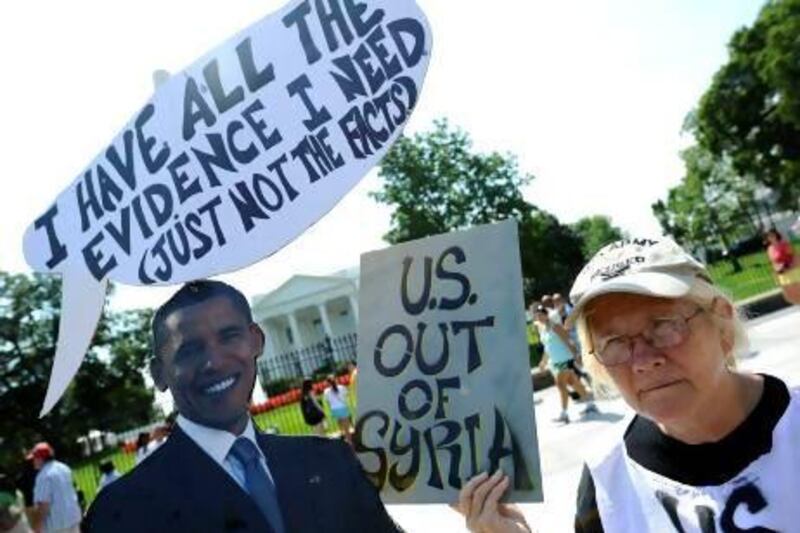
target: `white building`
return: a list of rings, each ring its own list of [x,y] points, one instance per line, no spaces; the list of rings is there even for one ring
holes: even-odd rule
[[[264,352],[258,363],[261,381],[265,386],[269,381],[279,378],[307,376],[322,366],[356,360],[356,336],[358,321],[358,267],[325,276],[295,275],[272,292],[254,297],[251,304],[255,320],[265,332],[266,340]]]

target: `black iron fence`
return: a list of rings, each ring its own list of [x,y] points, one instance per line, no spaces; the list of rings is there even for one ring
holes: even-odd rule
[[[331,374],[339,373],[350,362],[356,362],[357,346],[357,336],[354,332],[330,339],[329,336],[323,341],[307,347],[290,351],[274,356],[263,356],[258,363],[259,375],[267,395],[272,396],[284,392],[290,388],[298,385],[303,378],[319,379]]]

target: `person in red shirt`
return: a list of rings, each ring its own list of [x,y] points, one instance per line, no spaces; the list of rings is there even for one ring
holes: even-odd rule
[[[783,239],[782,235],[775,229],[771,229],[766,233],[765,237],[768,244],[767,251],[768,256],[776,273],[781,274],[793,267],[794,263],[794,254],[790,242]]]

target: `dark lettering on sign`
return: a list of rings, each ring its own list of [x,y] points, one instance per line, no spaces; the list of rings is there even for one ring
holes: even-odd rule
[[[305,0],[300,3],[282,19],[284,26],[288,28],[295,26],[297,29],[298,35],[305,54],[307,63],[311,66],[323,56],[314,42],[306,17],[312,12],[308,0]]]
[[[404,385],[400,392],[398,399],[398,411],[402,417],[408,420],[416,420],[424,416],[430,411],[433,401],[433,394],[429,385],[423,379],[415,379]],[[408,397],[410,392],[415,389],[421,391],[424,397],[424,399],[417,408],[410,408]]]
[[[47,267],[51,269],[68,257],[67,247],[60,241],[55,231],[54,218],[58,213],[58,208],[57,204],[53,204],[46,212],[35,221],[34,228],[38,230],[44,227],[48,240],[50,251],[50,257],[46,262]]]
[[[418,20],[410,18],[403,18],[391,22],[387,24],[387,29],[390,35],[395,42],[397,48],[407,68],[411,68],[417,65],[423,56],[425,41],[425,37],[424,28]],[[408,40],[411,39],[411,47],[409,50]]]
[[[425,430],[424,439],[429,455],[431,470],[427,482],[428,486],[440,489],[444,488],[441,478],[438,456],[439,450],[448,452],[450,460],[448,471],[448,485],[453,488],[461,489],[461,482],[459,471],[461,456],[461,447],[457,442],[461,432],[461,427],[457,421],[444,420],[437,423],[432,427]],[[437,429],[444,429],[444,435],[434,444],[433,432]]]
[[[106,150],[106,158],[111,164],[119,175],[131,190],[136,190],[136,178],[134,168],[133,143],[134,137],[133,131],[127,130],[123,134],[124,155],[124,160],[121,158],[117,149],[113,144]]]
[[[103,212],[95,193],[91,168],[85,172],[82,180],[78,182],[76,189],[77,201],[79,211],[81,218],[81,228],[84,233],[90,228],[89,209],[94,218],[99,220],[102,216]]]
[[[105,229],[111,236],[120,248],[124,251],[126,255],[130,255],[131,235],[130,208],[127,206],[120,211],[119,225],[115,225],[114,221],[110,220],[104,226]]]
[[[458,309],[466,303],[470,295],[471,291],[470,281],[466,276],[459,272],[450,271],[446,270],[443,263],[447,258],[452,257],[454,261],[458,266],[465,262],[466,258],[464,251],[460,247],[454,246],[444,251],[440,256],[437,262],[436,271],[437,278],[441,280],[451,280],[457,283],[460,287],[460,293],[457,297],[452,299],[445,297],[439,298],[439,309],[448,310],[453,310]]]
[[[309,91],[312,87],[310,80],[306,74],[302,74],[287,85],[287,91],[290,97],[299,96],[302,103],[310,117],[302,121],[308,131],[312,132],[332,118],[330,113],[325,106],[317,107],[312,100]]]
[[[97,169],[98,187],[99,185],[100,195],[103,207],[106,212],[112,212],[116,210],[117,203],[121,201],[123,194],[122,189],[110,178],[108,174],[102,166],[98,164]]]
[[[299,194],[291,185],[282,170],[282,166],[286,161],[285,153],[267,166],[267,170],[273,170],[278,177],[277,182],[269,176],[258,173],[254,173],[249,180],[241,180],[228,190],[228,195],[233,205],[237,210],[245,232],[249,232],[256,226],[255,219],[264,220],[270,220],[269,213],[274,213],[280,210],[285,203],[285,198],[292,202]]]
[[[237,145],[234,138],[236,133],[244,129],[244,125],[238,121],[233,121],[227,126],[226,133],[226,140],[231,153],[236,161],[241,164],[247,164],[254,160],[258,156],[259,152],[253,141],[249,143],[245,149]]]
[[[450,389],[459,390],[461,387],[461,382],[459,377],[455,376],[453,377],[436,379],[437,391],[437,407],[435,415],[435,419],[442,419],[446,417],[444,406],[448,403],[449,396],[445,393],[446,389]]]
[[[214,246],[221,247],[226,243],[215,209],[222,203],[220,197],[216,196],[193,212],[188,213],[182,218],[175,214],[173,224],[160,234],[152,247],[145,250],[140,259],[138,274],[140,282],[147,285],[159,282],[168,282],[173,276],[175,265],[186,266],[193,258],[197,260],[208,254]]]
[[[178,196],[179,203],[182,204],[194,195],[202,192],[202,188],[197,177],[191,177],[182,170],[179,169],[189,163],[189,158],[184,151],[168,164],[168,170],[173,182],[175,190]]]
[[[389,137],[405,120],[417,102],[417,86],[411,78],[404,76],[397,76],[384,93],[353,107],[343,116],[338,121],[339,127],[347,141],[353,156],[357,159],[364,159],[383,147]]]
[[[457,310],[470,300],[471,292],[471,285],[469,279],[463,274],[459,272],[445,269],[444,264],[445,260],[452,256],[456,264],[461,265],[466,261],[465,252],[460,248],[455,246],[447,249],[439,256],[436,265],[436,279],[443,281],[452,281],[458,284],[460,291],[454,299],[443,296],[438,299],[438,310]],[[409,296],[409,276],[415,259],[406,256],[403,260],[403,266],[400,289],[401,295],[401,300],[404,310],[411,315],[418,315],[428,308],[433,309],[437,307],[437,300],[431,299],[432,285],[432,269],[433,259],[429,257],[424,257],[424,270],[422,282],[422,289],[419,297],[414,302]]]
[[[413,342],[411,334],[405,326],[399,324],[391,326],[385,330],[377,340],[376,347],[373,353],[373,363],[377,371],[385,377],[394,377],[400,374],[405,368],[413,355]],[[384,362],[384,353],[387,340],[398,335],[401,337],[405,345],[403,354],[399,362],[393,367],[387,366]]]
[[[468,437],[468,448],[471,452],[469,456],[470,460],[470,473],[468,477],[472,478],[478,475],[479,471],[477,436],[477,432],[481,426],[479,413],[472,414],[464,419],[464,424]]]
[[[196,160],[200,165],[211,187],[219,187],[221,183],[213,167],[233,173],[236,173],[236,168],[231,161],[226,149],[222,135],[218,133],[209,133],[205,135],[212,152],[205,152],[193,146],[191,150],[194,155]],[[199,183],[196,185],[200,188]]]
[[[203,75],[219,114],[223,114],[236,105],[244,100],[244,89],[240,86],[235,86],[230,92],[226,92],[219,75],[219,68],[217,59],[212,59],[203,69]]]
[[[184,140],[189,141],[194,137],[196,130],[196,126],[199,121],[203,121],[206,127],[212,127],[216,122],[216,118],[211,108],[201,94],[196,81],[191,76],[187,76],[184,92],[183,119],[183,126],[182,131]]]
[[[102,232],[98,232],[83,248],[82,251],[85,263],[90,272],[97,281],[102,281],[107,273],[117,266],[117,259],[112,255],[103,263],[104,256],[103,251],[97,248],[105,238]]]
[[[267,165],[267,169],[278,177],[282,187],[288,197],[289,201],[293,201],[299,194],[297,190],[290,184],[283,170],[283,166],[288,160],[285,154],[283,154],[272,162]]]
[[[354,33],[359,37],[365,36],[377,25],[382,21],[385,13],[380,9],[376,9],[366,18],[367,4],[353,0],[344,0],[344,10],[339,0],[314,0],[314,9],[316,16],[316,21],[324,36],[328,52],[335,52],[340,46],[339,37],[347,46],[354,40]],[[313,22],[311,17],[312,9],[310,1],[306,0],[300,3],[281,20],[286,28],[295,27],[308,64],[313,64],[322,57],[319,47],[315,41],[310,26]]]
[[[345,44],[349,45],[354,38],[340,5],[338,0],[315,0],[315,7],[319,22],[322,28],[328,46],[328,50],[332,52],[338,49],[339,43],[337,36],[337,29]],[[326,2],[328,5],[326,9]]]
[[[267,135],[267,131],[269,127],[264,120],[257,119],[253,116],[257,112],[264,111],[265,107],[259,100],[255,100],[244,109],[242,116],[255,133],[264,148],[266,152],[276,145],[282,140],[282,136],[279,130],[275,128]]]
[[[447,333],[448,329],[446,323],[442,323],[438,324],[442,339],[442,349],[438,358],[432,363],[428,363],[425,358],[422,347],[425,336],[425,332],[427,328],[427,324],[420,322],[417,326],[417,340],[415,348],[415,360],[418,367],[423,374],[430,375],[436,375],[443,371],[449,361],[450,346]]]
[[[374,470],[365,469],[369,478],[380,491],[388,483],[395,490],[402,492],[413,486],[418,476],[423,455],[430,465],[429,478],[425,481],[427,486],[444,489],[443,470],[449,487],[459,490],[462,486],[461,465],[465,455],[469,462],[469,472],[465,480],[478,474],[480,451],[478,447],[477,431],[482,427],[480,414],[476,413],[461,420],[440,420],[423,430],[418,429],[399,420],[393,419],[383,411],[371,410],[360,417],[356,424],[354,439],[355,453],[369,455],[368,463],[378,462],[378,468]],[[518,490],[532,490],[532,483],[520,448],[498,408],[493,408],[494,433],[489,454],[491,468],[497,469],[502,459],[509,458],[513,463],[514,488]],[[431,390],[422,380],[416,380],[413,386],[406,386],[406,392],[416,387],[430,394]],[[440,391],[448,388],[455,383],[448,378],[438,385]],[[365,444],[365,435],[375,436],[383,442]],[[430,410],[430,403],[425,403],[424,409]],[[443,452],[447,461],[443,464],[441,460]],[[391,463],[387,450],[394,459]],[[402,465],[408,465],[401,474]],[[401,443],[401,435],[405,437]]]
[[[323,127],[315,133],[304,137],[290,153],[295,160],[299,159],[306,171],[309,179],[309,183],[314,183],[334,170],[344,165],[344,160],[339,153],[334,150],[327,140],[329,133],[327,127]]]
[[[467,359],[468,363],[467,367],[468,373],[472,373],[482,365],[482,360],[476,334],[476,328],[480,328],[493,327],[495,318],[493,315],[474,321],[453,321],[451,325],[454,335],[458,335],[465,328],[468,332],[468,354]]]
[[[412,316],[419,315],[427,308],[431,290],[432,260],[429,256],[424,258],[424,270],[421,293],[418,299],[414,302],[408,297],[409,289],[409,283],[408,279],[414,260],[411,256],[403,259],[403,269],[401,281],[401,300],[404,310]]]
[[[240,44],[236,46],[236,50],[247,87],[252,94],[264,87],[275,79],[274,68],[271,62],[267,64],[259,71],[255,64],[252,49],[252,43],[249,37],[243,40]]]
[[[153,149],[157,143],[157,139],[153,136],[149,136],[145,133],[144,128],[147,123],[155,113],[155,108],[153,104],[147,104],[138,115],[134,122],[139,149],[140,154],[147,170],[150,174],[154,174],[160,170],[169,158],[170,150],[166,142],[162,146],[155,155],[151,154]]]
[[[367,4],[353,0],[344,0],[345,8],[347,11],[350,21],[353,26],[356,33],[360,38],[368,34],[370,30],[382,21],[385,13],[382,9],[377,9],[364,21],[363,15],[367,9]]]
[[[365,473],[372,483],[379,489],[383,488],[388,470],[388,460],[383,446],[369,447],[364,444],[363,437],[367,432],[366,427],[374,418],[380,422],[380,426],[374,431],[379,437],[384,438],[389,428],[390,422],[389,416],[384,412],[377,410],[372,410],[365,413],[357,420],[355,429],[354,440],[354,449],[357,454],[368,454],[378,461],[378,467],[375,471],[364,468]]]
[[[413,486],[419,472],[421,455],[420,448],[420,432],[416,429],[412,427],[408,427],[408,444],[399,444],[399,436],[403,428],[400,424],[395,424],[389,444],[389,450],[392,455],[397,456],[404,456],[410,453],[410,457],[408,468],[402,473],[400,473],[400,461],[393,464],[388,473],[389,477],[389,483],[397,492],[402,492]]]

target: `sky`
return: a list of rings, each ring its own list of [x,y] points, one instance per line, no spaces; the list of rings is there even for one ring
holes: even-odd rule
[[[684,117],[692,109],[727,56],[726,45],[735,30],[754,21],[762,0],[600,0],[569,2],[502,0],[417,0],[429,19],[433,35],[432,58],[417,108],[406,127],[406,134],[430,130],[434,119],[444,117],[471,134],[477,150],[508,152],[517,156],[521,170],[536,177],[524,191],[526,199],[568,224],[588,215],[603,214],[632,235],[661,234],[650,206],[683,176],[679,152],[690,140],[680,134]],[[22,254],[22,236],[26,228],[116,134],[151,95],[153,70],[179,71],[231,35],[283,5],[282,1],[139,0],[127,3],[77,0],[70,2],[3,2],[0,8],[0,103],[0,161],[5,192],[0,195],[0,270],[29,271]],[[221,277],[251,296],[275,289],[294,274],[325,274],[358,264],[360,254],[387,246],[381,237],[388,231],[391,210],[367,196],[381,185],[374,170],[329,213],[282,251],[241,271]],[[110,303],[116,309],[159,305],[174,289],[119,287]]]

